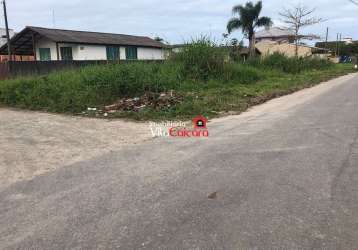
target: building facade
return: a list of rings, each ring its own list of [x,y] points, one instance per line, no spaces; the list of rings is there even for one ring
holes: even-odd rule
[[[57,43],[45,38],[37,41],[35,45],[36,56],[36,60],[41,61],[64,60],[163,60],[165,57],[165,51],[162,49],[138,46],[112,45],[100,45],[64,43]]]
[[[73,60],[161,60],[165,59],[166,52],[165,45],[148,37],[106,33],[80,31],[53,29],[34,27],[27,27],[11,39],[11,48],[13,52],[19,55],[34,55],[35,60],[42,61]],[[0,48],[0,53],[3,54],[7,51],[7,43]]]

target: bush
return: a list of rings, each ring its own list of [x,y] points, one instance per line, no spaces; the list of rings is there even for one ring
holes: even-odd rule
[[[316,58],[288,57],[282,54],[278,53],[274,53],[273,55],[267,56],[263,58],[257,58],[251,59],[247,61],[249,65],[259,68],[265,68],[279,70],[288,73],[296,74],[306,70],[314,70],[312,69],[320,70],[329,68],[333,64],[328,61]]]
[[[196,40],[193,40],[185,45],[182,51],[176,54],[173,54],[170,60],[181,65],[182,67],[182,75],[187,78],[195,80],[202,80],[206,81],[212,78],[220,78],[223,76],[225,64],[228,58],[228,54],[226,50],[219,47],[207,37],[202,37]]]

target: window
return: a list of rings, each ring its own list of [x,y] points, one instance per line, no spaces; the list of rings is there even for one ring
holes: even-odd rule
[[[106,48],[107,60],[119,60],[120,58],[120,49],[119,47],[111,46],[107,46]]]
[[[51,59],[51,52],[50,48],[39,48],[40,60],[43,61],[50,61]]]
[[[73,60],[72,49],[72,47],[61,47],[60,49],[61,53],[61,56],[62,60]]]
[[[137,47],[126,47],[126,59],[129,60],[137,60]]]

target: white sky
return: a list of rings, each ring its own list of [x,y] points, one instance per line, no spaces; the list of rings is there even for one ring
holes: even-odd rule
[[[172,43],[180,43],[201,35],[209,35],[217,41],[221,41],[228,20],[231,16],[232,5],[243,4],[247,1],[237,0],[134,0],[127,1],[117,0],[7,0],[9,25],[18,32],[26,26],[53,27],[52,13],[55,9],[56,28],[71,29],[130,34],[134,35],[159,36]],[[324,37],[326,28],[330,26],[330,39],[334,40],[338,31],[344,37],[352,37],[358,41],[358,6],[346,0],[301,0],[300,3],[312,8],[317,7],[316,15],[329,20],[325,23],[303,30],[307,33],[314,33]],[[280,23],[278,13],[283,8],[299,3],[299,1],[263,0],[263,14],[272,18],[276,24]],[[234,32],[231,37],[242,38],[241,32]],[[4,27],[4,21],[0,20],[0,25]]]

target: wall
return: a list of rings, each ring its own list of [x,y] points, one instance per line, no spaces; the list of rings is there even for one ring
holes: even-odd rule
[[[151,48],[147,48],[139,47],[138,50],[138,59],[141,60],[161,60],[165,59],[164,51],[163,49]]]
[[[86,60],[63,61],[58,61],[13,61],[0,63],[0,79],[15,78],[20,76],[35,75],[46,75],[54,71],[59,71],[69,69],[73,69],[82,67],[90,65],[96,65],[119,64],[131,64],[140,63],[140,60],[134,61],[128,61],[124,60],[120,61],[92,60]],[[160,63],[163,61],[155,60],[150,61],[145,62],[147,63]]]
[[[291,57],[295,56],[295,45],[293,44],[278,44],[274,42],[260,42],[255,45],[256,47],[260,52],[263,56],[270,55],[276,52],[281,53],[289,57]],[[312,55],[312,50],[310,47],[304,46],[298,46],[298,56],[303,57],[313,56]]]
[[[74,60],[107,60],[106,48],[105,46],[95,45],[76,45],[75,49],[74,47],[73,50],[73,54]]]
[[[63,47],[72,47],[73,60],[107,60],[106,50],[106,46],[102,45],[91,45],[71,44],[59,43],[59,56],[61,61],[60,48]],[[139,60],[161,60],[165,59],[165,50],[158,48],[152,48],[138,47],[137,51]],[[40,60],[39,48],[50,48],[51,52],[51,60],[57,60],[57,52],[56,43],[51,41],[47,39],[42,39],[37,41],[36,48],[36,54],[37,60]],[[125,46],[120,46],[120,60],[126,60]]]
[[[57,60],[57,54],[56,43],[51,41],[47,39],[41,39],[36,42],[36,59],[39,60],[40,60],[40,56],[39,49],[42,48],[50,48],[51,52],[51,60]]]

